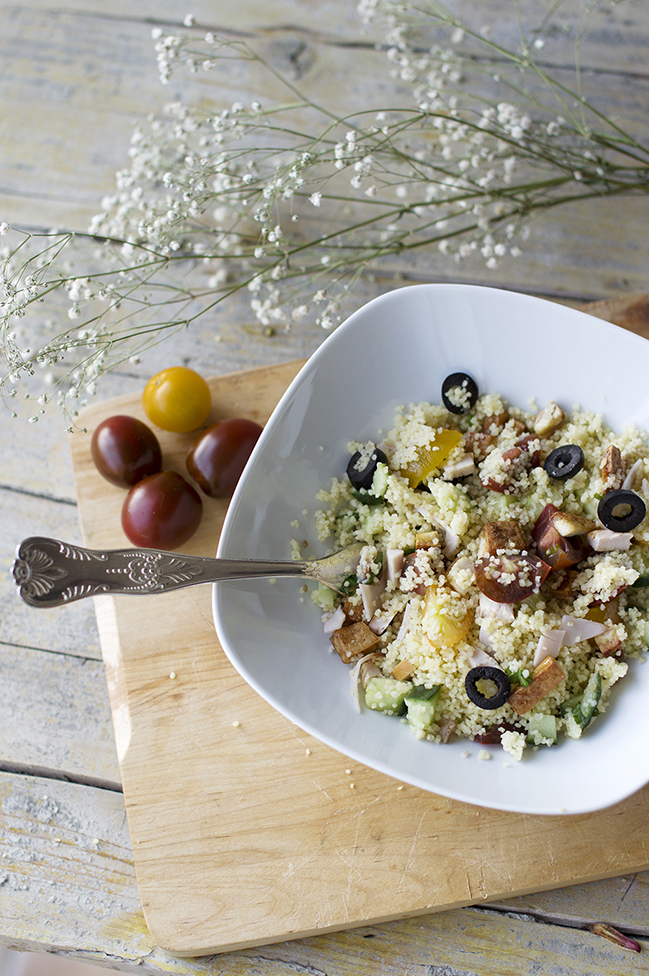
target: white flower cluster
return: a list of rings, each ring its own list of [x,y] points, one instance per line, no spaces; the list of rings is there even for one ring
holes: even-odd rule
[[[571,199],[647,190],[648,153],[617,125],[606,131],[577,96],[578,110],[570,114],[564,79],[559,87],[565,114],[559,117],[538,95],[525,99],[526,70],[554,96],[553,80],[533,58],[546,41],[537,28],[523,35],[520,50],[493,49],[488,30],[462,23],[436,0],[423,0],[416,8],[391,0],[360,0],[358,7],[363,23],[383,23],[388,63],[395,78],[413,94],[411,107],[375,108],[341,118],[302,96],[291,81],[289,104],[233,103],[214,111],[176,99],[134,129],[126,166],[116,174],[115,191],[104,199],[87,235],[25,234],[0,221],[0,335],[6,366],[0,393],[13,403],[18,378],[32,377],[39,366],[54,379],[45,399],[74,405],[93,392],[100,374],[158,342],[165,333],[186,327],[234,291],[248,289],[252,311],[267,336],[309,319],[327,331],[350,309],[356,284],[382,267],[392,274],[407,253],[425,248],[434,269],[447,261],[477,261],[490,270],[519,255],[533,214]],[[194,72],[213,69],[221,57],[265,64],[246,43],[199,31],[189,14],[182,32],[153,31],[159,75],[164,84],[181,68]],[[55,304],[41,337],[34,341],[33,312]],[[594,135],[588,124],[596,119],[601,126]]]

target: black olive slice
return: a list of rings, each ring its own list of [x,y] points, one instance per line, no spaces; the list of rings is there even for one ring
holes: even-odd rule
[[[358,470],[358,464],[362,456],[360,451],[355,452],[351,457],[348,463],[346,471],[353,488],[357,490],[363,489],[368,491],[371,487],[378,463],[388,464],[387,456],[379,448],[375,448],[369,456],[366,464],[362,469]]]
[[[468,672],[465,679],[465,689],[470,700],[479,707],[486,710],[493,710],[499,708],[506,703],[511,693],[511,681],[505,672],[499,668],[487,666],[477,666]],[[496,687],[496,692],[489,697],[478,689],[478,682],[492,682]]]
[[[472,377],[465,373],[458,372],[448,375],[442,385],[441,396],[445,407],[454,414],[466,414],[474,405],[478,397],[478,388]]]
[[[546,459],[544,467],[548,475],[553,478],[561,480],[566,480],[573,477],[582,470],[584,463],[584,454],[582,449],[578,445],[570,444],[568,445],[562,445],[551,452]]]
[[[625,489],[615,489],[606,493],[599,503],[597,513],[600,520],[605,527],[615,532],[625,533],[631,531],[641,523],[646,513],[646,506],[641,497],[633,491]]]

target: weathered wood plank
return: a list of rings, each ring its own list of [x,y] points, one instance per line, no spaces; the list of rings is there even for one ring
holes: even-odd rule
[[[49,499],[10,489],[0,489],[0,567],[5,583],[0,589],[0,644],[73,654],[83,658],[99,659],[100,655],[96,624],[92,603],[85,601],[53,611],[37,611],[22,602],[10,576],[16,547],[26,536],[43,535],[71,541],[81,541],[76,505],[56,502]]]
[[[622,929],[628,929],[649,939],[649,915],[646,908],[649,903],[649,872],[641,872],[633,875],[627,875],[592,883],[567,887],[492,903],[490,907],[517,913],[529,914],[546,921],[557,920],[562,924],[584,926],[595,921],[605,921]]]
[[[316,8],[307,0],[275,0],[272,4],[259,0],[246,0],[238,5],[226,4],[215,5],[212,0],[197,0],[190,5],[197,31],[221,29],[245,33],[298,30],[314,36],[320,41],[351,43],[359,41],[359,21],[355,0],[323,0]],[[644,71],[646,66],[646,10],[643,0],[628,0],[622,5],[615,5],[603,18],[592,21],[594,28],[582,50],[582,65],[600,70]],[[186,7],[180,8],[175,0],[139,0],[136,8],[126,0],[113,0],[109,10],[93,0],[68,0],[64,10],[77,16],[165,25],[171,31],[182,26]],[[543,52],[544,61],[569,64],[573,53],[571,28],[579,19],[579,4],[564,4],[556,16],[557,29],[552,32],[552,43]],[[519,42],[519,26],[510,9],[499,0],[481,0],[478,26],[489,24],[497,40],[513,47]],[[543,17],[535,0],[523,0],[519,5],[524,22],[536,23]],[[475,3],[471,0],[454,0],[452,13],[475,22]],[[29,9],[43,13],[61,11],[59,0],[30,0]],[[382,39],[382,33],[374,25],[363,30],[362,37],[369,44]]]
[[[120,777],[103,663],[67,654],[41,652],[0,643],[0,760],[46,767],[71,773],[119,782]]]
[[[97,7],[89,2],[77,13],[62,13],[46,7],[12,10],[5,29],[0,32],[0,53],[5,69],[0,95],[7,109],[6,124],[13,137],[5,141],[0,181],[0,209],[8,220],[49,225],[59,221],[83,230],[104,193],[112,188],[114,170],[125,163],[131,118],[157,108],[180,90],[175,82],[167,91],[157,84],[148,17],[154,17],[153,5],[147,4],[136,19],[97,16]],[[383,274],[404,273],[411,280],[457,278],[499,284],[519,280],[528,288],[544,293],[595,297],[644,289],[649,258],[645,250],[646,200],[591,203],[559,210],[538,222],[521,258],[503,263],[494,275],[477,259],[457,267],[428,252],[386,262]],[[640,74],[640,54],[649,29],[646,12],[637,2],[611,21],[605,21],[583,50],[586,63],[591,49],[593,62],[619,74],[589,73],[587,84],[597,84],[602,108],[619,118],[644,122],[649,82]],[[390,80],[382,54],[368,47],[348,48],[305,33],[309,55],[302,58],[300,84],[323,101],[366,107],[370,88],[374,105],[388,97],[404,100],[404,88]],[[287,24],[322,25],[324,38],[341,21],[349,31],[349,4],[330,4],[315,16],[305,17],[305,3],[284,4],[275,17],[252,0],[237,7],[236,23],[242,32],[256,34],[261,49],[280,70],[292,64]],[[224,104],[238,98],[248,101],[260,93],[254,77],[231,67],[181,85],[184,91],[198,91],[204,99]],[[496,3],[491,9],[497,26],[512,21]]]
[[[342,976],[397,976],[420,972],[448,976],[521,976],[522,972],[552,974],[572,973],[587,976],[617,976],[632,965],[634,973],[649,972],[646,954],[632,956],[602,939],[579,930],[519,916],[468,909],[427,916],[200,959],[176,959],[156,948],[144,924],[138,900],[122,798],[119,794],[72,785],[0,774],[0,943],[14,949],[45,951],[81,958],[132,973],[225,976],[287,976],[297,971]]]

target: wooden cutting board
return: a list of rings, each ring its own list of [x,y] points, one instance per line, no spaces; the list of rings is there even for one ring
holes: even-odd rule
[[[581,816],[536,817],[485,810],[426,793],[350,761],[306,735],[266,704],[235,672],[218,644],[212,623],[209,585],[158,596],[96,598],[96,607],[140,895],[147,924],[156,943],[175,955],[199,955],[261,944],[516,895],[649,868],[649,787],[609,810]],[[80,417],[89,432],[71,437],[83,535],[88,546],[108,548],[128,545],[119,525],[124,493],[99,477],[89,455],[90,433],[101,419],[119,412],[144,418],[137,394],[90,406]],[[213,419],[242,415],[263,422],[301,364],[291,363],[212,379]],[[213,555],[226,503],[206,500],[203,525],[184,551]],[[182,472],[190,436],[160,433],[166,466]]]

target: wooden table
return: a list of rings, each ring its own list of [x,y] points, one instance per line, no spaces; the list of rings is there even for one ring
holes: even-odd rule
[[[59,612],[35,612],[18,603],[9,574],[17,542],[36,533],[81,542],[68,442],[56,412],[34,426],[2,419],[0,489],[2,582],[0,605],[0,942],[14,949],[46,951],[136,973],[250,973],[405,974],[502,976],[526,972],[604,974],[649,971],[649,873],[645,872],[455,910],[197,959],[176,959],[155,945],[145,925],[139,900],[93,604],[83,602]],[[172,0],[113,1],[73,0],[62,8],[52,0],[35,0],[28,6],[0,6],[0,219],[28,227],[64,226],[84,230],[125,159],[132,122],[160,106],[176,93],[157,84],[150,28],[175,29],[185,15]],[[422,260],[394,266],[362,291],[362,299],[394,285],[443,278],[501,285],[572,303],[617,299],[598,311],[646,333],[646,310],[641,303],[632,322],[625,311],[627,296],[646,291],[649,260],[646,199],[568,208],[539,221],[523,256],[492,273],[480,267],[430,270]],[[352,2],[336,0],[315,7],[307,0],[244,1],[229,5],[200,0],[191,8],[198,24],[242,34],[261,46],[271,62],[313,92],[363,105],[376,70],[371,34],[357,47],[349,43],[359,32]],[[218,314],[226,318],[218,346],[207,328],[160,347],[142,363],[114,374],[103,383],[102,396],[135,392],[157,368],[182,360],[208,376],[302,358],[314,351],[322,336],[314,327],[268,338],[254,326],[245,299],[235,299]],[[648,10],[641,0],[625,0],[597,31],[582,55],[590,80],[599,85],[608,106],[646,135]],[[640,938],[644,953],[632,955],[585,930],[591,921],[605,921]],[[500,24],[512,14],[507,0],[483,2],[483,20]],[[211,87],[208,96],[223,106],[232,102],[234,92]],[[358,80],[346,90],[351,71]]]

